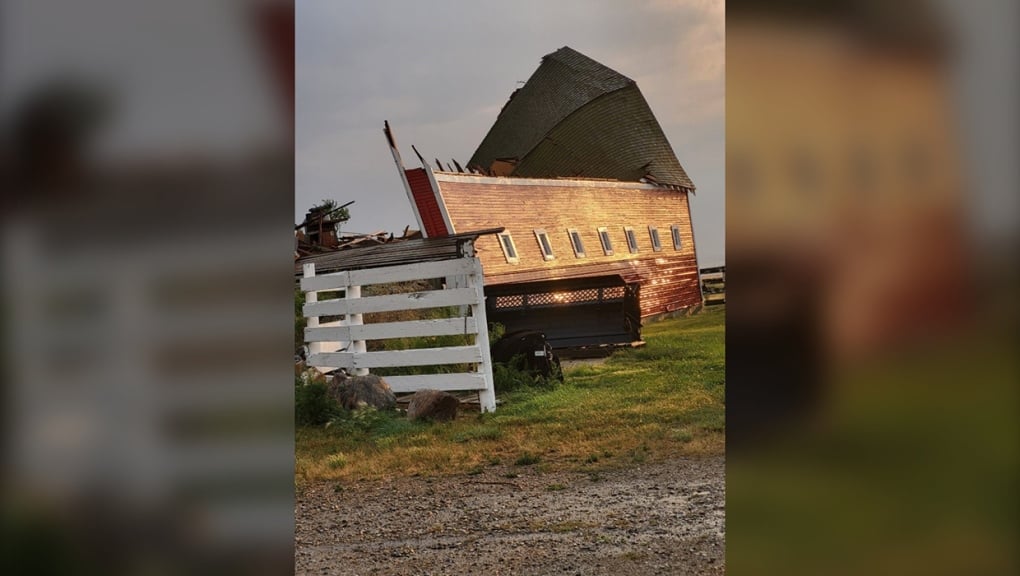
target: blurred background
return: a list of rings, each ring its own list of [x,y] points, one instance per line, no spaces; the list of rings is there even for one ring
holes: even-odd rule
[[[293,363],[294,23],[292,3],[270,0],[154,2],[23,0],[0,6],[0,170],[2,189],[3,448],[0,499],[0,573],[287,573],[293,571]],[[734,574],[1004,574],[1017,572],[1018,378],[1016,330],[1018,233],[1017,3],[1012,1],[732,0],[727,1],[727,79],[728,441],[727,568]]]
[[[734,574],[1012,574],[1018,570],[1017,459],[1020,438],[1016,328],[1018,200],[1017,137],[1017,2],[839,0],[826,2],[728,0],[727,5],[727,448],[727,569]]]
[[[143,2],[119,0],[77,1],[5,1],[0,18],[0,169],[2,185],[3,447],[0,535],[0,572],[5,574],[230,573],[292,572],[293,486],[292,310],[293,238],[290,228],[293,199],[293,8],[289,3],[266,0]]]

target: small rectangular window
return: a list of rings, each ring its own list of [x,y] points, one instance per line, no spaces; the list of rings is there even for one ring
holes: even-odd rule
[[[597,230],[599,235],[600,241],[605,255],[612,255],[614,254],[611,241],[608,232],[607,228],[603,227],[599,227]]]
[[[651,243],[654,251],[661,251],[662,247],[658,229],[652,226],[648,227]]]
[[[518,263],[519,260],[514,242],[509,232],[498,233],[501,247],[504,253],[507,262],[513,264]]]
[[[583,243],[579,233],[576,229],[569,229],[567,230],[576,258],[582,258],[586,256]]]
[[[680,225],[672,225],[671,228],[672,239],[675,250],[681,250],[682,246],[682,242],[680,230]]]
[[[548,235],[544,229],[535,229],[534,232],[544,259],[547,261],[555,259],[548,236]]]
[[[638,253],[638,246],[637,242],[636,235],[632,227],[624,227],[625,235],[630,253]]]

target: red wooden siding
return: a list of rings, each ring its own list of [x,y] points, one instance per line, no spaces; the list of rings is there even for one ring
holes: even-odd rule
[[[454,227],[459,230],[478,230],[501,226],[511,233],[517,248],[519,264],[507,263],[496,236],[479,237],[475,248],[484,266],[486,285],[619,274],[627,281],[641,283],[641,315],[648,316],[699,304],[701,299],[687,193],[639,184],[604,183],[597,181],[571,181],[569,185],[552,180],[470,177],[439,173],[437,177],[444,201]],[[556,259],[544,260],[534,233],[537,227],[547,232]],[[586,254],[584,258],[575,257],[567,229],[576,229],[582,238]],[[604,256],[597,232],[597,227],[606,227],[613,245],[614,255]],[[633,227],[639,248],[637,255],[628,251],[624,226]],[[682,250],[674,251],[669,227],[675,224],[681,226]],[[653,252],[648,225],[659,227],[662,251]]]
[[[442,213],[438,204],[427,173],[423,168],[406,169],[405,172],[427,236],[431,238],[448,236],[449,232],[446,227]]]

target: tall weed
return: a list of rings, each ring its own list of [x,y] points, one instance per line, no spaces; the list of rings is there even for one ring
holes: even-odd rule
[[[295,424],[299,426],[316,426],[325,424],[341,413],[342,409],[336,401],[329,396],[326,383],[320,382],[313,382],[305,383],[299,378],[295,378]]]

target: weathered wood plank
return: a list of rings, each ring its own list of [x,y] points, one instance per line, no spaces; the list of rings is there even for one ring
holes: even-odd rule
[[[329,300],[315,303],[306,303],[303,309],[304,315],[308,317],[356,314],[405,310],[412,310],[461,305],[473,303],[476,297],[474,289],[457,289],[417,292],[348,299]]]
[[[482,352],[478,346],[461,346],[455,347],[355,353],[350,352],[322,353],[309,356],[307,364],[311,366],[339,367],[349,370],[353,369],[387,367],[397,367],[467,363],[478,363],[482,361]]]
[[[300,281],[300,287],[303,292],[312,292],[342,289],[352,284],[349,271],[336,272],[303,277]]]
[[[406,337],[440,336],[451,335],[476,334],[478,330],[475,318],[467,317],[408,321],[350,326],[342,326],[338,324],[334,326],[305,329],[305,342],[320,342],[360,340],[377,340]]]
[[[705,304],[708,305],[717,304],[721,304],[726,302],[726,298],[725,293],[718,293],[714,294],[705,294]]]
[[[301,289],[305,291],[317,291],[341,289],[350,285],[368,285],[434,278],[439,278],[470,273],[471,267],[471,260],[462,258],[460,259],[431,262],[423,262],[379,268],[347,271],[305,278],[301,279]]]
[[[435,389],[447,391],[482,390],[487,386],[483,374],[471,373],[453,373],[449,374],[415,375],[405,376],[388,376],[384,378],[394,392],[399,393],[412,392],[423,389]]]

